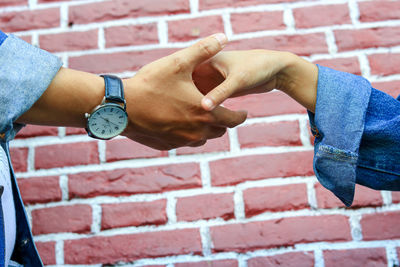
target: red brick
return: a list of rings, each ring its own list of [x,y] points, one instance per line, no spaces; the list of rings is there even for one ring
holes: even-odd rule
[[[210,163],[210,168],[212,183],[212,185],[216,186],[231,185],[250,180],[258,180],[268,178],[313,175],[313,169],[312,164],[313,154],[311,150],[306,152],[295,152],[275,154],[257,155],[223,159],[211,162]]]
[[[107,54],[94,54],[75,57],[69,57],[69,67],[75,69],[95,73],[121,72],[128,71],[135,71],[139,70],[142,66],[167,55],[171,54],[177,50],[175,49],[158,49],[154,50],[139,51],[127,52],[123,52]]]
[[[128,195],[140,193],[151,193],[199,187],[201,187],[201,181],[199,165],[194,163],[186,163],[184,164],[179,164],[158,166],[132,169],[120,169],[109,171],[74,174],[69,176],[69,193],[71,198],[78,197],[87,198],[102,195],[114,195],[112,196]]]
[[[105,33],[106,47],[124,46],[141,45],[150,44],[154,44],[159,42],[158,37],[158,31],[156,23],[148,23],[150,24],[136,25],[131,25],[111,27],[105,29]]]
[[[37,248],[44,265],[54,265],[56,264],[55,247],[55,242],[36,242],[35,244]]]
[[[288,253],[271,256],[265,257],[258,257],[249,259],[247,266],[250,267],[274,267],[278,266],[293,267],[314,267],[314,257],[312,252],[294,252],[292,253]]]
[[[293,185],[273,186],[267,187],[253,188],[247,189],[243,191],[243,196],[245,207],[245,211],[246,217],[250,217],[267,211],[271,212],[303,209],[309,207],[307,193],[307,188],[305,184],[291,184]]]
[[[220,8],[226,8],[237,7],[255,5],[259,5],[275,3],[292,2],[298,1],[296,0],[199,0],[199,9],[202,10]]]
[[[350,73],[357,75],[361,75],[361,72],[360,65],[357,57],[350,57],[348,58],[341,58],[327,59],[317,60],[313,62],[313,63],[328,67],[337,70]]]
[[[230,150],[230,146],[229,137],[227,133],[221,137],[219,138],[209,139],[205,145],[197,147],[182,147],[177,149],[176,152],[177,155],[198,154],[203,153],[208,153],[224,151],[228,151]]]
[[[328,267],[344,266],[349,267],[357,267],[361,266],[366,267],[386,267],[387,265],[386,252],[385,248],[362,248],[360,249],[336,250],[328,250],[323,252],[325,266]]]
[[[151,232],[135,234],[128,234],[113,236],[106,236],[83,239],[71,240],[65,240],[64,245],[65,264],[95,264],[99,263],[106,264],[111,264],[119,262],[130,262],[140,258],[148,258],[161,257],[185,254],[201,254],[202,250],[201,239],[198,229],[181,229],[183,230],[163,231]]]
[[[23,172],[27,171],[27,167],[28,161],[27,163],[28,153],[28,148],[10,148],[11,161],[15,172]]]
[[[384,1],[380,0],[382,1],[360,2],[358,3],[359,7],[359,20],[362,22],[369,22],[387,20],[396,20],[400,19],[400,12],[399,14],[400,7],[400,3],[397,1]]]
[[[207,36],[217,32],[224,32],[224,28],[222,18],[221,16],[207,16],[209,17],[204,17],[189,19],[169,21],[168,24],[168,36],[170,42],[179,42],[192,40]]]
[[[47,177],[24,178],[18,179],[18,184],[24,203],[26,204],[45,203],[57,201],[60,201],[62,197],[62,194],[59,181],[59,177],[55,176]]]
[[[391,192],[392,196],[392,203],[400,203],[400,192]]]
[[[3,0],[1,1],[0,2],[0,7],[14,6],[21,5],[27,6],[28,5],[28,1],[26,0]]]
[[[79,128],[67,127],[66,130],[66,135],[87,135],[87,133],[84,128]]]
[[[238,137],[241,148],[250,148],[262,146],[301,146],[300,133],[299,125],[298,121],[282,121],[284,122],[262,123],[250,125],[243,127],[238,128]]]
[[[4,13],[0,14],[0,22],[2,31],[9,32],[23,31],[27,30],[48,28],[57,27],[60,25],[60,12],[58,8],[53,8],[51,9],[45,9],[31,10],[16,12],[12,12]]]
[[[210,234],[212,239],[214,252],[238,252],[240,253],[253,250],[266,249],[283,246],[292,246],[298,243],[327,242],[337,242],[350,241],[351,239],[349,222],[347,216],[337,215],[328,215],[324,216],[297,217],[287,218],[283,218],[266,221],[253,222],[245,224],[234,224],[211,227]]]
[[[296,28],[310,28],[314,27],[323,26],[346,24],[351,24],[348,6],[347,4],[341,4],[339,5],[324,5],[308,7],[294,9],[293,12]]]
[[[244,39],[230,42],[227,46],[227,50],[236,50],[259,49],[267,49],[284,51],[288,51],[303,56],[308,56],[312,54],[328,53],[328,48],[326,42],[326,38],[324,34],[320,33],[314,33],[310,34],[303,34],[287,35],[271,36],[261,37],[249,39]]]
[[[18,36],[19,38],[30,44],[32,43],[32,36],[28,35],[23,35],[25,36]]]
[[[74,32],[69,32],[56,34],[40,35],[39,38],[39,43],[41,48],[48,51],[53,52],[69,51],[84,50],[94,49],[98,48],[98,30],[88,30],[90,31]]]
[[[232,219],[234,216],[234,208],[233,193],[227,193],[223,194],[208,194],[189,197],[177,198],[176,211],[178,221],[194,221],[203,219],[204,220],[216,218],[222,218],[225,220]]]
[[[274,30],[281,30],[286,28],[283,19],[283,11],[273,11],[271,12],[256,12],[236,13],[232,13],[230,17],[231,21],[232,29],[234,33],[242,33],[259,31]]]
[[[167,222],[166,207],[166,200],[156,200],[158,201],[135,203],[129,203],[107,204],[102,205],[102,218],[101,229],[107,229],[130,226],[153,225],[165,224]]]
[[[355,194],[354,200],[351,208],[367,207],[371,207],[382,206],[384,203],[381,195],[379,191],[373,190],[366,187],[360,185],[356,185]],[[319,183],[315,185],[317,202],[319,208],[338,208],[336,207],[344,208],[346,207],[333,193],[328,190]]]
[[[382,91],[390,95],[395,98],[397,98],[400,94],[400,80],[396,80],[398,81],[380,82],[376,82],[372,83],[372,86],[377,89]]]
[[[366,240],[377,240],[392,239],[396,239],[400,238],[400,227],[399,223],[400,217],[400,212],[388,212],[369,214],[365,214],[362,218],[360,224],[361,224],[363,239]]]
[[[99,163],[99,159],[97,142],[88,142],[86,143],[75,143],[52,145],[37,147],[35,151],[35,169],[41,169],[52,168],[78,165],[97,164]]]
[[[223,103],[225,107],[235,110],[243,109],[248,111],[248,118],[271,116],[276,115],[288,114],[301,113],[305,113],[306,109],[291,98],[282,92],[278,91],[267,93],[254,95],[250,95],[229,99]]]
[[[400,27],[383,27],[381,28],[376,28],[353,30],[338,30],[334,31],[335,36],[337,45],[339,51],[346,51],[350,50],[371,48],[382,47],[388,47],[400,45]]]
[[[171,0],[167,1],[161,0],[153,0],[150,5],[147,0],[137,0],[133,1],[129,0],[115,0],[109,1],[71,6],[69,10],[69,24],[84,24],[92,22],[97,22],[111,20],[149,16],[169,15],[183,13],[189,13],[190,9],[189,0]]]
[[[58,134],[58,128],[56,127],[43,126],[33,125],[27,125],[26,127],[22,128],[22,130],[18,132],[16,138],[27,138],[41,136],[57,136]]]
[[[61,206],[48,208],[38,209],[32,211],[32,230],[34,235],[35,235],[64,232],[85,233],[89,233],[91,228],[92,220],[92,211],[90,205],[75,205],[71,206]]]
[[[114,139],[106,143],[106,161],[108,162],[138,158],[145,158],[164,157],[168,156],[168,151],[162,151],[156,150],[135,142],[129,139]]]
[[[400,60],[400,54],[390,53],[386,54],[379,54],[369,55],[368,57],[369,63],[370,61],[371,74],[383,76],[395,74],[399,74],[400,72],[400,67],[398,63]]]
[[[236,267],[238,266],[238,262],[235,260],[214,260],[212,261],[191,262],[179,263],[174,264],[175,267]]]

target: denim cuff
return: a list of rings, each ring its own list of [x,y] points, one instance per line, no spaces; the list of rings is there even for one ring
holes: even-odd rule
[[[308,112],[313,135],[316,136],[314,147],[314,156],[313,165],[316,176],[322,185],[333,192],[346,206],[350,206],[353,202],[356,179],[356,172],[360,143],[363,135],[365,119],[371,92],[371,85],[367,80],[359,76],[334,70],[329,68],[318,65],[319,72],[318,79],[317,99],[315,113]]]
[[[0,47],[0,134],[1,140],[6,142],[14,138],[16,133],[23,125],[14,123],[16,119],[28,110],[39,98],[47,88],[62,65],[61,59],[45,51],[31,45],[13,35],[9,35],[4,41]]]

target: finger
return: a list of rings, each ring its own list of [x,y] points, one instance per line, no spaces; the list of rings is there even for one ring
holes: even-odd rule
[[[202,99],[201,104],[204,109],[208,111],[212,110],[217,106],[224,102],[226,99],[230,97],[242,88],[240,87],[241,83],[236,78],[232,78],[235,76],[228,76],[225,81],[207,93]]]
[[[246,120],[247,116],[247,111],[233,111],[228,109],[221,106],[217,106],[212,112],[214,116],[215,120],[214,124],[219,126],[232,128],[242,123]]]
[[[212,35],[201,40],[189,47],[181,50],[175,53],[175,57],[185,59],[189,66],[193,69],[190,70],[193,71],[196,66],[201,63],[211,58],[219,52],[221,51],[228,41],[226,35],[222,33],[219,33]]]
[[[187,144],[187,146],[193,147],[197,147],[202,146],[205,144],[206,144],[207,140],[200,140],[202,141],[192,142]]]

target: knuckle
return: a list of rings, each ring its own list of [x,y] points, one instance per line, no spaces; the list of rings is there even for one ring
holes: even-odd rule
[[[178,57],[174,57],[173,62],[173,73],[177,74],[185,72],[188,68],[189,65],[186,59],[182,58],[177,56]]]
[[[197,45],[197,49],[199,50],[201,54],[207,57],[210,57],[214,55],[214,50],[212,45],[204,41],[199,41]]]
[[[235,83],[236,82],[238,86],[242,86],[246,85],[246,84],[248,80],[248,73],[245,71],[240,71],[236,73],[235,74],[236,79]]]

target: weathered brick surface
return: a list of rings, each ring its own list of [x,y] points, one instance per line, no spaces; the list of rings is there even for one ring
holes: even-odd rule
[[[169,0],[171,1],[155,0],[150,4],[145,0],[132,1],[128,0],[116,0],[112,1],[108,1],[97,3],[92,3],[84,5],[71,6],[69,10],[69,24],[81,24],[111,20],[140,17],[145,16],[155,16],[171,14],[185,13],[189,13],[189,1],[185,0]]]
[[[371,70],[371,74],[384,76],[387,75],[399,74],[400,72],[400,67],[397,63],[399,62],[400,58],[400,53],[387,53],[383,54],[376,54],[368,56],[368,59],[370,63]]]
[[[333,25],[344,24],[350,24],[351,22],[348,6],[346,3],[341,5],[326,5],[316,6],[294,9],[293,14],[295,19],[295,23],[297,28],[309,28],[313,27]]]
[[[200,10],[209,9],[221,8],[232,7],[241,7],[254,5],[267,4],[281,3],[288,2],[293,2],[297,0],[199,0],[199,6]]]
[[[235,13],[231,13],[231,19],[232,29],[234,33],[241,33],[261,31],[270,30],[281,30],[286,28],[283,19],[283,11],[274,11],[272,12],[257,12]]]
[[[230,147],[230,143],[228,134],[227,133],[222,136],[223,137],[208,140],[206,144],[202,146],[196,147],[182,147],[177,149],[176,151],[177,155],[198,154],[204,153],[208,153],[224,151],[229,151]]]
[[[372,83],[372,86],[377,89],[382,91],[392,96],[392,97],[397,98],[400,94],[400,80],[394,80],[396,81],[382,82],[376,82]]]
[[[26,127],[22,128],[23,129],[19,131],[16,137],[17,139],[20,138],[26,138],[42,136],[57,136],[58,134],[58,128],[56,127],[43,126],[31,125],[27,125]]]
[[[168,24],[168,31],[169,29],[168,37],[170,42],[176,42],[187,41],[207,36],[217,32],[224,32],[224,28],[221,16],[208,16],[192,19],[190,19],[171,21]]]
[[[360,222],[362,230],[363,240],[373,240],[392,239],[396,239],[400,238],[400,226],[398,222],[400,218],[400,212],[395,211],[393,212],[383,212],[379,213],[367,214],[363,215]]]
[[[11,148],[10,151],[12,165],[15,172],[22,172],[27,171],[28,161],[28,148],[20,147],[22,148]]]
[[[74,174],[69,176],[69,194],[71,198],[78,197],[84,197],[84,198],[102,195],[127,195],[141,193],[150,193],[199,187],[201,186],[200,171],[198,164],[190,163],[185,164],[181,164],[150,167],[131,169],[119,169],[111,171],[95,172]]]
[[[106,47],[125,46],[139,45],[152,44],[158,43],[158,34],[157,25],[154,23],[149,23],[147,24],[137,25],[121,26],[109,27],[104,30],[105,34],[105,43]]]
[[[361,71],[359,62],[357,58],[358,57],[351,57],[347,58],[343,58],[327,59],[313,61],[313,63],[322,65],[323,66],[335,69],[340,71],[352,73],[356,75],[361,75]]]
[[[260,257],[252,258],[248,260],[248,267],[272,267],[276,266],[295,267],[314,267],[314,260],[313,253],[309,252],[294,252],[292,253],[288,253],[265,257]]]
[[[18,179],[18,184],[22,198],[25,204],[43,203],[60,201],[62,196],[60,185],[59,178],[58,176],[53,176],[49,177],[38,177],[25,179],[25,178]]]
[[[298,121],[282,121],[284,122],[263,123],[255,124],[243,127],[238,127],[238,135],[239,141],[241,148],[249,148],[261,146],[301,146],[300,133],[299,125]]]
[[[339,51],[346,51],[358,49],[362,49],[380,47],[387,47],[396,46],[400,44],[400,27],[382,27],[380,28],[371,28],[355,30],[338,30],[334,31],[337,46]]]
[[[32,211],[32,230],[34,235],[35,235],[64,232],[85,233],[91,232],[90,231],[92,220],[92,208],[88,205],[78,204],[80,205],[65,206],[61,206],[48,208],[38,209]]]
[[[150,225],[155,225],[164,224],[167,222],[166,207],[166,200],[158,200],[157,201],[147,202],[133,203],[129,203],[107,204],[102,205],[102,221],[101,229],[107,229],[121,227],[133,226]]]
[[[245,207],[245,211],[246,217],[250,217],[264,212],[272,212],[290,210],[296,210],[301,209],[308,208],[307,188],[305,184],[295,184],[293,185],[275,186],[267,187],[253,188],[247,189],[243,191],[243,196]]]
[[[137,158],[148,158],[163,157],[168,156],[167,151],[161,151],[150,148],[143,145],[139,143],[134,142],[128,139],[115,139],[107,142],[106,147],[106,161],[111,162],[121,160],[125,160]]]
[[[39,43],[41,48],[51,52],[71,51],[80,50],[87,50],[94,49],[98,48],[98,30],[88,30],[90,31],[74,32],[70,32],[57,34],[53,34],[43,35],[39,36]]]
[[[23,31],[28,30],[36,29],[49,28],[56,27],[60,25],[60,12],[58,8],[50,8],[52,9],[29,10],[18,12],[10,12],[0,13],[0,22],[2,31],[11,32]]]
[[[56,264],[55,247],[55,242],[36,242],[36,244],[35,244],[37,248],[44,265],[54,265]]]
[[[173,266],[178,267],[236,267],[238,266],[238,262],[235,260],[215,260],[211,261],[207,261],[193,262],[177,263]]]
[[[373,190],[363,186],[357,184],[355,192],[354,200],[351,208],[365,207],[383,206],[383,200],[381,195],[379,191]],[[318,207],[323,208],[328,208],[345,207],[345,205],[331,192],[318,183],[315,186],[317,203]]]
[[[209,194],[189,197],[179,198],[177,200],[176,209],[177,217],[178,221],[194,221],[203,219],[204,220],[211,219],[219,217],[226,220],[230,219],[234,217],[234,210],[233,193],[227,193],[225,194]]]
[[[245,224],[234,224],[211,227],[210,234],[214,245],[213,252],[224,252],[229,251],[244,252],[259,249],[265,249],[283,246],[291,246],[297,243],[323,242],[342,242],[351,240],[349,223],[347,217],[340,215],[329,215],[325,216],[285,218],[267,221],[253,222]]]
[[[386,252],[384,248],[364,248],[360,249],[338,250],[328,250],[323,252],[325,266],[328,267],[344,266],[353,267],[363,266],[368,267],[383,267],[387,266]]]
[[[214,186],[232,185],[249,180],[256,180],[268,178],[279,177],[301,176],[313,174],[312,165],[312,159],[313,153],[311,152],[297,152],[277,154],[258,155],[224,159],[210,162],[210,170],[212,182]]]
[[[358,3],[360,14],[358,19],[362,22],[370,22],[388,20],[396,20],[400,19],[400,14],[398,11],[400,8],[400,2],[396,1],[389,1],[378,1],[362,2]]]
[[[120,261],[129,262],[141,258],[148,258],[168,256],[193,253],[194,254],[201,254],[202,250],[200,234],[198,229],[182,229],[184,230],[163,231],[134,234],[87,238],[86,239],[66,240],[64,246],[65,264],[94,264],[98,263],[111,264]]]
[[[96,142],[88,142],[86,143],[78,143],[66,144],[52,145],[37,147],[35,151],[35,169],[43,169],[60,167],[67,166],[83,165],[92,164],[99,164],[98,147]]]
[[[28,4],[28,0],[2,0],[0,3],[0,7],[15,6],[27,6]]]

